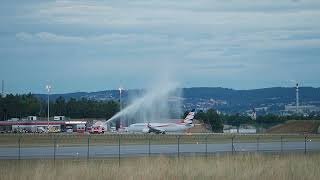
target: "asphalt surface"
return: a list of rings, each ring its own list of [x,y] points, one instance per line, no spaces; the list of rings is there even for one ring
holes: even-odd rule
[[[119,145],[107,146],[90,146],[88,151],[88,146],[61,147],[57,144],[56,148],[52,147],[23,147],[19,150],[18,146],[14,148],[10,147],[0,147],[0,159],[31,159],[72,158],[87,158],[89,154],[89,158],[112,157],[119,157]],[[155,155],[163,154],[166,155],[171,155],[184,154],[191,154],[196,153],[200,154],[211,153],[219,153],[232,152],[232,143],[223,143],[219,144],[180,144],[178,147],[178,144],[158,145],[151,145],[149,150],[149,144],[133,145],[120,145],[120,157],[129,156],[140,156]],[[234,143],[234,152],[305,152],[305,141],[299,142],[283,142],[281,146],[281,142],[255,143]],[[314,142],[308,141],[306,144],[306,148],[307,152],[311,152],[320,151],[320,142]]]

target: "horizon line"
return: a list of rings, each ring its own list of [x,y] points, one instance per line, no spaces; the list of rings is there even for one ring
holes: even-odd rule
[[[240,89],[232,88],[217,86],[213,87],[213,86],[196,86],[192,87],[180,87],[176,89],[183,89],[202,88],[217,88],[233,90],[238,91],[244,91],[257,90],[264,89],[281,88],[297,88],[294,86],[280,86],[266,87],[247,89]],[[51,95],[67,94],[80,93],[93,93],[107,91],[118,91],[118,89],[105,89],[105,90],[87,91],[82,91],[66,92],[62,92],[52,93],[51,91]],[[37,94],[35,95],[48,94],[46,93],[36,93],[32,92],[20,93],[5,93],[5,92],[3,93],[7,95],[11,94],[15,95],[30,94]],[[150,88],[130,88],[128,89],[122,89],[125,91],[131,91],[142,90],[146,90]],[[298,88],[316,88],[314,89],[320,88],[320,87],[308,86],[301,86]]]

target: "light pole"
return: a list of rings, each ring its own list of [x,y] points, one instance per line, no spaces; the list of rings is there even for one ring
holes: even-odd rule
[[[47,128],[49,131],[49,124],[50,110],[50,100],[49,95],[50,97],[50,91],[52,87],[50,86],[52,85],[46,85],[46,88],[48,93],[47,96],[48,94],[47,99],[48,107],[47,122]]]
[[[123,88],[121,87],[117,90],[119,90],[119,97],[120,109],[120,113],[122,109],[122,94]],[[119,117],[119,124],[121,128],[121,117]]]

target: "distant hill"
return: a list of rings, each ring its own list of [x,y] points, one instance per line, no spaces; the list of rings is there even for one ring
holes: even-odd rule
[[[268,88],[248,90],[238,90],[223,88],[187,88],[183,89],[183,93],[185,98],[209,98],[220,99],[232,102],[239,104],[246,104],[250,103],[255,104],[274,102],[290,103],[295,101],[295,88],[274,87],[272,88]],[[320,88],[306,87],[302,87],[299,89],[300,95],[300,99],[303,101],[320,101]]]
[[[217,87],[195,87],[193,88],[182,88],[182,95],[184,99],[184,104],[186,109],[196,108],[200,109],[211,108],[215,108],[225,112],[235,113],[238,112],[242,112],[249,109],[256,108],[263,108],[267,107],[269,112],[277,112],[281,109],[284,109],[284,105],[289,104],[295,104],[295,87],[277,87],[247,90],[239,90]],[[80,92],[61,94],[54,94],[50,95],[51,100],[54,100],[60,96],[64,97],[67,100],[71,98],[81,99],[82,98],[86,98],[98,100],[112,100],[119,101],[119,90],[105,90],[107,91],[89,92]],[[301,87],[299,88],[301,104],[311,104],[320,106],[320,88],[306,87]],[[122,98],[125,101],[131,96],[144,93],[144,90],[128,90],[123,92]],[[37,97],[46,100],[47,96],[46,94],[36,94]]]
[[[119,91],[117,90],[105,90],[107,91],[88,92],[76,92],[72,93],[56,94],[50,94],[50,99],[53,100],[57,99],[58,97],[62,97],[69,101],[70,98],[74,98],[78,100],[82,98],[85,98],[97,100],[118,100],[119,98]],[[122,93],[122,97],[125,101],[128,96],[128,94],[132,95],[135,94],[139,94],[143,93],[143,90],[127,90],[129,91],[125,91]],[[35,94],[35,96],[41,99],[46,100],[47,98],[47,94]]]
[[[284,106],[288,104],[295,104],[296,92],[295,88],[281,87],[265,88],[261,89],[245,90],[238,90],[223,88],[207,88],[189,88],[183,89],[183,93],[187,103],[191,104],[195,104],[200,101],[200,105],[204,103],[208,106],[212,105],[212,107],[224,112],[230,113],[234,113],[243,112],[255,108],[263,111],[258,112],[263,114],[268,113],[279,114],[280,110],[284,110]],[[320,106],[320,88],[306,87],[300,87],[299,90],[300,104],[304,105],[304,104]],[[213,99],[214,103],[209,101],[205,101],[205,99]],[[222,100],[222,102],[217,102],[217,100]]]
[[[283,101],[290,102],[295,100],[295,88],[279,87],[268,88],[248,90],[237,90],[225,88],[217,87],[196,87],[192,88],[183,88],[182,90],[184,98],[207,98],[222,99],[232,101],[236,101],[240,103],[244,101],[256,102],[265,101]],[[90,98],[119,98],[119,90],[105,90],[107,91],[87,92],[80,92],[60,94],[53,94],[49,96],[53,99],[57,99],[60,95],[66,99],[74,98],[79,99],[83,97]],[[306,87],[299,87],[300,95],[300,99],[308,101],[320,101],[320,88]],[[123,96],[125,97],[131,93],[138,93],[143,90],[129,90],[124,92]],[[36,96],[45,99],[47,96],[47,94],[36,94]]]

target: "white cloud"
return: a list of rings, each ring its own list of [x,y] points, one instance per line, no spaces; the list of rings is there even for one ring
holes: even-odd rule
[[[104,34],[92,36],[74,36],[57,34],[48,32],[30,33],[25,32],[21,32],[16,34],[16,38],[20,40],[27,41],[36,41],[56,43],[84,43],[107,44],[120,44],[143,43],[154,43],[154,44],[166,42],[168,41],[168,37],[164,35],[159,35],[137,34],[120,34],[118,33]]]
[[[54,33],[43,32],[35,33],[35,34],[24,32],[20,32],[16,34],[16,38],[23,41],[36,41],[53,42],[78,42],[83,40],[82,38],[78,37],[67,36],[52,34]]]
[[[73,44],[78,47],[81,45],[88,45],[92,51],[92,47],[97,48],[107,47],[110,49],[116,49],[117,53],[120,49],[124,53],[129,53],[134,52],[149,57],[155,56],[170,57],[174,56],[176,58],[190,60],[200,60],[205,59],[214,62],[229,59],[244,59],[261,52],[267,51],[268,52],[274,51],[278,52],[282,50],[314,48],[320,47],[320,38],[304,38],[304,36],[310,34],[313,36],[320,35],[316,30],[284,30],[282,31],[267,31],[248,33],[240,33],[236,35],[222,34],[219,36],[208,35],[204,37],[198,37],[191,34],[187,34],[191,37],[184,37],[185,35],[171,37],[164,34],[153,34],[115,33],[85,36],[81,36],[65,35],[46,32],[32,33],[21,32],[16,34],[18,40],[37,43],[55,43],[62,47],[66,44]]]
[[[259,1],[245,0],[233,0],[229,1],[215,0],[183,1],[179,0],[163,1],[150,0],[126,1],[42,1],[38,3],[26,3],[22,6],[18,4],[15,12],[7,16],[16,21],[10,21],[9,26],[1,25],[5,28],[4,32],[15,32],[15,40],[12,35],[0,36],[2,44],[6,44],[6,48],[0,48],[0,55],[13,58],[16,62],[20,59],[38,59],[36,64],[47,63],[57,59],[68,62],[65,68],[67,72],[74,68],[83,74],[74,72],[74,78],[82,77],[95,79],[108,77],[112,79],[114,73],[121,71],[122,78],[130,81],[137,78],[138,71],[141,75],[140,80],[144,83],[144,78],[158,71],[164,61],[172,67],[178,67],[177,72],[185,79],[193,79],[193,84],[202,81],[204,86],[215,79],[224,82],[230,76],[229,83],[233,84],[232,79],[252,79],[255,83],[258,78],[271,80],[286,76],[292,79],[291,75],[298,71],[308,77],[320,67],[315,57],[319,56],[320,38],[320,1],[316,0],[301,1],[281,0],[263,0]],[[49,71],[52,66],[44,68],[37,66],[45,72]],[[311,66],[315,71],[302,69]],[[302,61],[308,62],[303,65],[297,64]],[[109,80],[115,83],[119,80]],[[180,73],[187,70],[189,73]]]
[[[45,41],[58,42],[79,42],[84,41],[84,39],[80,37],[70,36],[58,35],[51,33],[45,32],[42,32],[35,34],[34,37],[41,40]]]
[[[34,8],[34,13],[25,16],[31,20],[36,20],[44,24],[67,25],[74,25],[96,29],[100,31],[106,29],[113,32],[91,35],[82,35],[75,29],[77,35],[65,35],[47,32],[32,34],[17,35],[18,39],[30,40],[30,38],[48,42],[71,43],[87,43],[105,45],[133,45],[145,49],[160,51],[176,48],[176,52],[187,52],[185,57],[215,57],[235,55],[240,51],[257,50],[305,46],[318,46],[318,39],[294,39],[300,35],[320,34],[320,25],[317,21],[320,17],[320,2],[315,0],[298,2],[287,0],[281,2],[274,0],[253,2],[249,0],[230,1],[217,1],[201,0],[196,2],[192,1],[129,1],[122,3],[115,1],[104,2],[98,1],[66,1],[44,2]],[[208,35],[203,38],[199,37],[200,33]]]
[[[281,2],[277,1],[256,1],[242,0],[229,2],[221,1],[188,1],[144,1],[121,3],[111,1],[107,3],[106,2],[86,1],[59,1],[47,3],[43,3],[35,8],[32,14],[27,17],[46,23],[70,24],[86,26],[111,27],[124,27],[147,28],[152,26],[166,28],[166,30],[177,29],[182,25],[187,25],[191,29],[197,28],[196,26],[210,27],[218,29],[225,28],[233,28],[237,29],[246,28],[260,29],[266,27],[298,27],[314,26],[317,21],[320,14],[317,8],[320,8],[320,2],[315,0],[298,2],[286,1]],[[202,29],[206,31],[213,29]]]
[[[16,38],[20,39],[21,40],[30,40],[34,37],[31,36],[33,35],[28,33],[22,32],[16,34]]]

